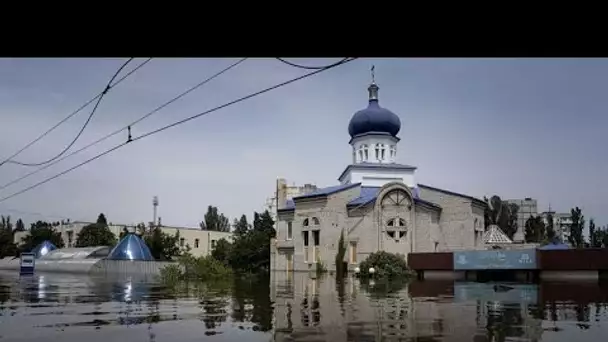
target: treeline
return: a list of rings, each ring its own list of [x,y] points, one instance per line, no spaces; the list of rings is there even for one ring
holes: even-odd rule
[[[496,225],[512,240],[518,230],[517,215],[518,217],[519,206],[513,203],[508,203],[507,201],[503,201],[499,196],[494,195],[490,199],[483,197],[486,204],[486,208],[484,214],[485,230],[487,230],[490,225]]]
[[[57,228],[61,225],[69,224],[69,221],[53,222],[38,221],[31,224],[29,234],[22,237],[20,242],[15,243],[14,234],[18,231],[25,231],[22,221],[18,220],[14,229],[9,217],[2,217],[0,229],[0,258],[8,256],[18,256],[22,252],[28,252],[44,241],[48,240],[60,249],[66,247],[65,242]],[[69,246],[78,247],[106,246],[113,247],[128,231],[126,226],[118,237],[110,229],[106,216],[102,212],[94,223],[84,226],[75,238],[68,234],[67,238]],[[179,248],[179,242],[180,238],[179,231],[173,235],[163,233],[159,226],[147,229],[144,223],[140,223],[135,228],[136,232],[141,236],[149,247],[153,256],[158,260],[171,260],[187,251],[187,248]]]
[[[270,248],[271,240],[276,237],[276,232],[274,228],[274,222],[269,212],[260,213],[254,212],[253,223],[249,223],[246,216],[242,215],[240,219],[234,219],[233,228],[233,237],[232,242],[222,239],[217,242],[215,247],[212,251],[212,257],[238,273],[256,273],[262,271],[268,271],[270,267]]]
[[[585,225],[585,219],[579,206],[571,209],[569,218],[571,223],[568,227],[563,227],[569,230],[568,243],[572,246],[578,248],[588,247],[593,248],[603,248],[608,247],[608,226],[600,227],[596,227],[594,220],[590,218],[589,225],[589,241],[585,239],[583,233]],[[531,243],[540,243],[542,244],[556,241],[563,242],[557,234],[553,215],[549,214],[545,220],[539,216],[530,217],[526,222],[525,231],[525,241]]]
[[[231,241],[223,239],[216,242],[216,246],[212,251],[212,257],[237,272],[253,273],[270,269],[270,240],[276,236],[273,219],[268,211],[262,213],[254,212],[252,224],[248,222],[246,215],[234,220],[231,228],[229,219],[214,206],[209,206],[203,220],[200,224],[201,229],[227,232],[234,231]],[[39,221],[32,223],[28,235],[22,238],[18,246],[14,241],[14,229],[9,217],[2,217],[2,224],[0,232],[0,258],[7,256],[17,256],[23,251],[29,251],[46,240],[61,248],[67,247],[57,227],[68,222],[50,222]],[[135,232],[142,237],[157,260],[174,260],[181,256],[187,255],[190,250],[190,246],[179,247],[180,235],[178,230],[174,235],[163,232],[160,224],[146,226],[143,222],[135,226]],[[104,214],[100,213],[95,223],[89,224],[82,228],[75,237],[67,235],[68,245],[76,247],[105,246],[114,246],[129,230],[125,226],[118,237],[110,230],[107,218]]]

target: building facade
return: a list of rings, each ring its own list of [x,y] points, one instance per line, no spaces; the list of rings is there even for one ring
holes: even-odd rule
[[[511,204],[515,204],[518,206],[517,221],[518,230],[517,231],[513,238],[514,241],[519,242],[524,241],[525,235],[525,226],[526,222],[530,217],[534,217],[538,215],[537,200],[530,198],[526,198],[522,199],[516,199],[506,200],[507,203]]]
[[[350,144],[352,148],[352,164],[347,166],[338,178],[339,184],[294,197],[288,201],[286,194],[278,194],[277,236],[271,247],[271,270],[308,271],[318,262],[329,268],[334,268],[340,235],[343,231],[347,252],[346,260],[352,268],[372,253],[380,250],[407,255],[413,252],[433,252],[483,248],[484,218],[485,203],[480,199],[415,182],[417,167],[396,163],[401,125],[399,117],[390,111],[379,106],[378,87],[374,82],[368,87],[369,96],[368,107],[354,114],[349,124]]]
[[[317,190],[317,187],[313,184],[304,184],[303,186],[295,185],[297,184],[288,185],[286,179],[280,177],[277,181],[275,192],[271,197],[267,198],[264,208],[266,210],[269,212],[274,222],[274,227],[276,230],[277,224],[277,198],[281,197],[285,200],[291,200],[295,197],[307,194]]]
[[[540,215],[546,227],[550,221],[548,219],[551,215],[553,219],[553,225],[556,236],[563,242],[567,243],[570,235],[570,231],[572,223],[571,214],[569,213],[559,213],[552,211],[547,211],[540,214]]]

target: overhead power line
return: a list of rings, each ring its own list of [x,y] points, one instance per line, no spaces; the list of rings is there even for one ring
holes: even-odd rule
[[[114,83],[112,83],[118,75],[134,58],[131,58],[124,63],[123,63],[106,86],[103,91],[88,101],[76,110],[56,124],[37,138],[29,143],[12,155],[0,163],[0,166],[9,163],[25,166],[40,166],[52,162],[67,152],[79,138],[90,121],[103,97],[107,94],[109,90],[119,84],[149,62],[153,58],[148,58],[128,73],[126,74]],[[97,100],[97,101],[87,120],[76,136],[69,145],[65,148],[57,155],[45,161],[37,163],[25,163],[12,160],[15,157],[43,138],[62,124],[80,112],[90,104]]]
[[[138,123],[146,119],[157,112],[180,99],[188,94],[204,85],[223,74],[245,61],[248,58],[242,58],[216,73],[169,100],[127,125],[110,133],[91,143],[77,150],[38,169],[5,184],[0,187],[0,191],[29,177],[70,157],[104,141],[126,130]]]
[[[317,70],[329,68],[338,65],[342,64],[342,63],[350,58],[347,57],[335,63],[330,64],[325,66],[307,66],[299,64],[294,63],[286,60],[287,59],[281,58],[276,58],[276,59],[285,64],[289,65],[293,67],[309,70]]]
[[[109,149],[95,156],[57,174],[10,195],[0,199],[0,202],[3,202],[33,189],[83,166],[123,147],[130,143],[150,136],[200,117],[224,108],[238,103],[260,95],[295,82],[309,77],[355,60],[357,58],[348,58],[340,62],[326,68],[313,71],[303,75],[275,85],[224,104],[165,126],[128,140]]]

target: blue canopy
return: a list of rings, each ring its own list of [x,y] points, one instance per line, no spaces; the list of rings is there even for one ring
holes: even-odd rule
[[[111,260],[145,260],[147,261],[154,260],[150,250],[146,244],[140,237],[133,233],[129,233],[114,247],[107,258]]]
[[[32,253],[33,253],[36,259],[37,259],[47,254],[53,250],[57,249],[57,248],[54,244],[47,240],[46,240],[34,248],[31,252]]]
[[[540,250],[566,250],[571,248],[566,244],[562,243],[561,243],[553,243],[537,248]]]

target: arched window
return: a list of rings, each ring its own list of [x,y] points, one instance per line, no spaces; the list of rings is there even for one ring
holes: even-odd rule
[[[305,220],[304,218],[302,225],[305,227],[309,226],[309,220],[307,217]]]
[[[385,146],[384,144],[380,144],[380,155],[381,155],[380,159],[383,160],[385,159]]]
[[[379,160],[380,154],[380,144],[376,144],[375,147],[375,156],[376,160]]]
[[[387,221],[387,226],[392,227],[405,227],[406,225],[405,220],[401,218],[392,218]]]
[[[396,147],[395,145],[391,145],[390,148],[390,156],[391,158],[395,158],[396,156]]]
[[[318,218],[317,217],[313,217],[312,220],[312,224],[315,225],[319,225],[320,223]]]
[[[360,149],[358,152],[358,156],[359,154],[358,159],[359,161],[363,161],[363,150]]]
[[[363,147],[363,161],[368,161],[369,156],[368,155],[368,145],[364,144]]]

